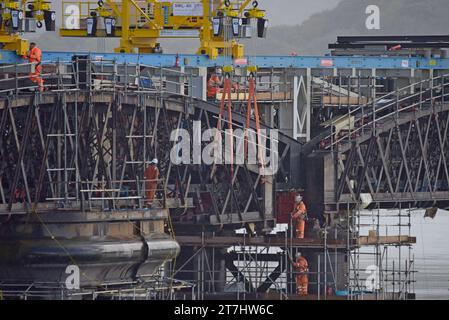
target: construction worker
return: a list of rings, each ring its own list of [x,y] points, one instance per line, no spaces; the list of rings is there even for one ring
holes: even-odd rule
[[[308,273],[309,271],[308,264],[307,260],[303,257],[301,253],[297,253],[295,262],[293,262],[293,266],[295,267],[296,271],[296,278],[297,294],[301,296],[305,296],[308,295]]]
[[[15,190],[14,194],[16,203],[24,203],[26,198],[26,196],[25,189],[20,185],[18,185]]]
[[[207,88],[207,96],[208,100],[215,100],[216,98],[217,93],[220,92],[220,88],[222,85],[222,72],[221,68],[217,68],[215,71],[211,76],[208,81]]]
[[[146,199],[147,205],[151,207],[153,203],[155,195],[157,188],[159,176],[159,170],[157,166],[158,164],[158,159],[153,159],[150,164],[146,169],[144,173],[145,186],[146,192]]]
[[[301,195],[297,195],[295,201],[296,199],[296,203],[294,211],[292,213],[292,219],[295,226],[296,234],[296,238],[299,239],[304,239],[305,223],[307,211],[305,204]]]
[[[37,47],[36,43],[32,42],[31,44],[30,42],[30,48],[28,54],[23,58],[28,60],[31,63],[35,63],[35,72],[30,73],[29,77],[32,82],[38,85],[40,91],[42,92],[44,89],[44,82],[41,76],[42,68],[41,64],[42,62],[42,54],[41,50]]]

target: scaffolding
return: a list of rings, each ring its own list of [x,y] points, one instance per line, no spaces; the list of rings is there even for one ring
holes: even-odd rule
[[[377,208],[372,210],[364,210],[358,209],[353,212],[352,227],[359,236],[359,245],[351,252],[349,266],[349,286],[348,299],[356,299],[374,298],[381,300],[405,300],[414,299],[415,270],[414,265],[413,245],[417,240],[410,235],[411,223],[411,208],[390,210],[381,209]]]
[[[105,288],[68,294],[55,283],[35,283],[5,282],[0,285],[4,297],[34,298],[46,290],[55,297],[93,299],[101,298],[122,299],[203,299],[218,297],[231,297],[239,299],[412,299],[414,286],[413,239],[410,234],[410,213],[413,207],[399,208],[397,213],[381,210],[381,203],[374,201],[376,207],[366,211],[349,203],[346,212],[334,210],[326,223],[318,226],[309,226],[309,233],[304,240],[294,239],[292,230],[285,227],[283,231],[263,236],[259,229],[251,235],[253,221],[241,219],[231,223],[231,229],[216,231],[224,222],[219,220],[234,215],[246,216],[251,205],[258,219],[263,216],[247,198],[240,204],[235,198],[248,182],[247,174],[235,188],[225,188],[227,180],[225,176],[207,192],[222,195],[211,200],[211,207],[218,206],[215,224],[212,229],[192,222],[191,229],[176,237],[182,248],[181,256],[174,261],[166,262],[164,268],[151,277],[142,277],[143,281],[117,284],[104,284]],[[190,118],[179,114],[193,114],[194,100],[203,98],[195,85],[203,81],[197,71],[128,64],[119,64],[114,61],[94,60],[79,57],[72,61],[53,62],[45,67],[49,72],[43,74],[48,92],[38,93],[34,85],[27,82],[29,64],[0,67],[16,77],[0,79],[0,95],[10,100],[32,95],[37,108],[49,92],[60,97],[60,125],[56,131],[43,133],[44,124],[38,124],[43,147],[52,140],[57,140],[58,154],[62,155],[52,167],[45,161],[42,165],[48,194],[43,200],[61,207],[82,210],[110,211],[131,208],[146,209],[145,179],[126,179],[126,166],[135,167],[140,173],[158,151],[154,136],[162,117],[171,129],[182,129]],[[124,136],[124,145],[134,150],[121,168],[116,166],[108,180],[105,173],[102,179],[80,179],[82,167],[78,162],[69,161],[72,157],[79,158],[78,149],[72,146],[78,144],[80,119],[69,114],[65,97],[72,95],[75,115],[86,101],[82,101],[81,91],[89,92],[89,98],[111,96],[114,100],[104,106],[110,115],[113,102],[118,108],[126,102],[137,106],[128,117],[132,124],[137,116],[143,119],[136,131],[131,128]],[[339,125],[339,137],[332,133],[321,147],[337,147],[335,142],[351,139],[365,113],[369,114],[369,108],[391,91],[374,76],[356,76],[314,77],[312,92],[314,116],[329,127],[336,127],[335,118],[339,115],[351,117],[358,109],[363,115]],[[175,209],[178,226],[188,227],[184,220],[194,206],[203,207],[206,201],[194,201],[194,194],[200,193],[193,184],[203,185],[203,181],[192,182],[191,175],[199,172],[181,168],[168,167],[165,171],[183,180],[179,185],[167,176],[160,179],[155,208]],[[270,69],[258,71],[260,88],[268,92],[268,98],[261,101],[268,106],[292,102],[292,81],[287,71]],[[301,297],[296,294],[295,271],[291,263],[298,251],[304,254],[312,267],[309,273],[309,296]],[[102,143],[104,155],[109,155],[118,142],[103,123],[103,130],[91,143],[108,140],[111,145]],[[253,201],[259,201],[264,195],[261,189],[263,184],[258,175],[251,184]],[[165,113],[167,100],[174,97],[185,99],[173,107],[171,114]],[[8,212],[22,214],[30,209],[15,202]],[[0,182],[3,206],[11,203]],[[235,103],[243,105],[245,95],[236,94]],[[27,203],[32,203],[33,192],[26,190]],[[235,213],[234,209],[243,203],[245,211]],[[145,101],[153,99],[153,108],[146,108]],[[194,217],[200,222],[206,216],[203,212]],[[245,231],[234,233],[240,227],[245,227]],[[420,92],[431,93],[431,88]],[[85,109],[86,117],[92,111]],[[208,120],[217,120],[207,114]],[[392,103],[380,107],[390,107]]]
[[[178,236],[178,241],[187,251],[185,260],[182,253],[178,260],[182,260],[176,268],[176,277],[182,279],[186,277],[195,279],[196,295],[199,299],[206,299],[217,298],[243,300],[252,299],[272,299],[279,300],[302,299],[346,299],[342,293],[335,289],[340,277],[344,277],[344,268],[340,271],[338,267],[346,251],[345,241],[333,239],[327,239],[323,230],[320,238],[295,239],[291,237],[291,230],[287,230],[262,238],[252,237],[243,231],[231,236],[204,235],[200,237],[186,236]],[[296,273],[293,262],[298,251],[306,257],[311,268],[308,274],[309,278],[309,296],[301,297],[296,294]],[[329,289],[332,288],[332,294]]]
[[[194,297],[194,286],[187,282],[165,277],[163,275],[164,271],[160,270],[154,274],[140,277],[135,281],[127,281],[116,283],[107,283],[103,284],[99,287],[94,287],[90,288],[86,287],[77,290],[67,289],[65,285],[58,282],[29,282],[9,280],[7,281],[0,281],[0,291],[4,300],[88,300],[186,300],[187,294],[178,292],[192,291],[192,295],[188,295]]]

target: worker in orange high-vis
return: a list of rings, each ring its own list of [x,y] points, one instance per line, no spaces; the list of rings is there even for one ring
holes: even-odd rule
[[[295,208],[293,212],[292,213],[292,220],[295,227],[296,233],[296,238],[301,239],[305,238],[304,237],[305,231],[305,223],[307,211],[306,206],[301,195],[297,195],[295,200],[296,200]]]
[[[307,260],[303,257],[301,253],[297,253],[295,262],[293,262],[293,266],[295,267],[296,271],[296,278],[297,294],[301,296],[305,296],[308,295],[308,276],[309,268]]]
[[[150,164],[146,169],[144,173],[145,186],[146,192],[145,191],[147,205],[151,207],[153,203],[155,195],[157,188],[159,176],[158,161],[157,159],[153,159]]]
[[[35,71],[31,73],[30,73],[29,77],[31,81],[38,85],[40,91],[44,91],[44,82],[41,76],[42,70],[42,51],[37,47],[36,43],[32,42],[31,44],[30,42],[30,49],[28,53],[24,58],[28,60],[31,63],[35,63]]]
[[[207,96],[208,100],[215,100],[216,98],[217,93],[219,93],[222,85],[222,72],[221,68],[217,68],[213,74],[211,76],[208,81],[207,86]]]

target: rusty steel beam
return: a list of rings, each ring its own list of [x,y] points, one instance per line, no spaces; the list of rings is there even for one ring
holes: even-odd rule
[[[287,242],[289,246],[297,248],[309,249],[318,248],[323,248],[324,244],[324,240],[307,238],[303,239],[290,239],[286,240],[285,237],[274,236],[260,237],[229,236],[215,236],[211,237],[193,236],[183,236],[176,236],[177,241],[183,246],[200,246],[222,248],[236,246],[244,246],[277,247],[285,247]],[[326,241],[329,248],[338,249],[346,249],[346,241],[342,240],[329,240]]]

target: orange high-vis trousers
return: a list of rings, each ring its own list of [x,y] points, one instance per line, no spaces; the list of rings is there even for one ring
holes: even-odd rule
[[[298,218],[296,222],[296,238],[300,239],[304,239],[305,231],[305,220],[301,218]]]
[[[154,200],[155,195],[157,188],[159,176],[159,171],[157,167],[155,166],[150,166],[145,170],[144,175],[145,182],[146,196],[146,200],[148,204],[152,204]]]
[[[41,76],[42,67],[41,66],[37,66],[35,70],[35,72],[29,74],[29,79],[38,86],[40,91],[43,91],[44,89],[44,81]]]
[[[34,83],[38,85],[40,91],[44,91],[44,82],[41,76],[42,71],[42,67],[40,64],[42,61],[42,54],[41,50],[37,47],[35,47],[30,50],[29,54],[25,57],[23,58],[27,58],[30,63],[37,63],[35,70],[35,72],[29,74],[29,79]]]
[[[297,275],[296,278],[297,294],[302,296],[307,295],[308,295],[308,276],[306,275]]]

